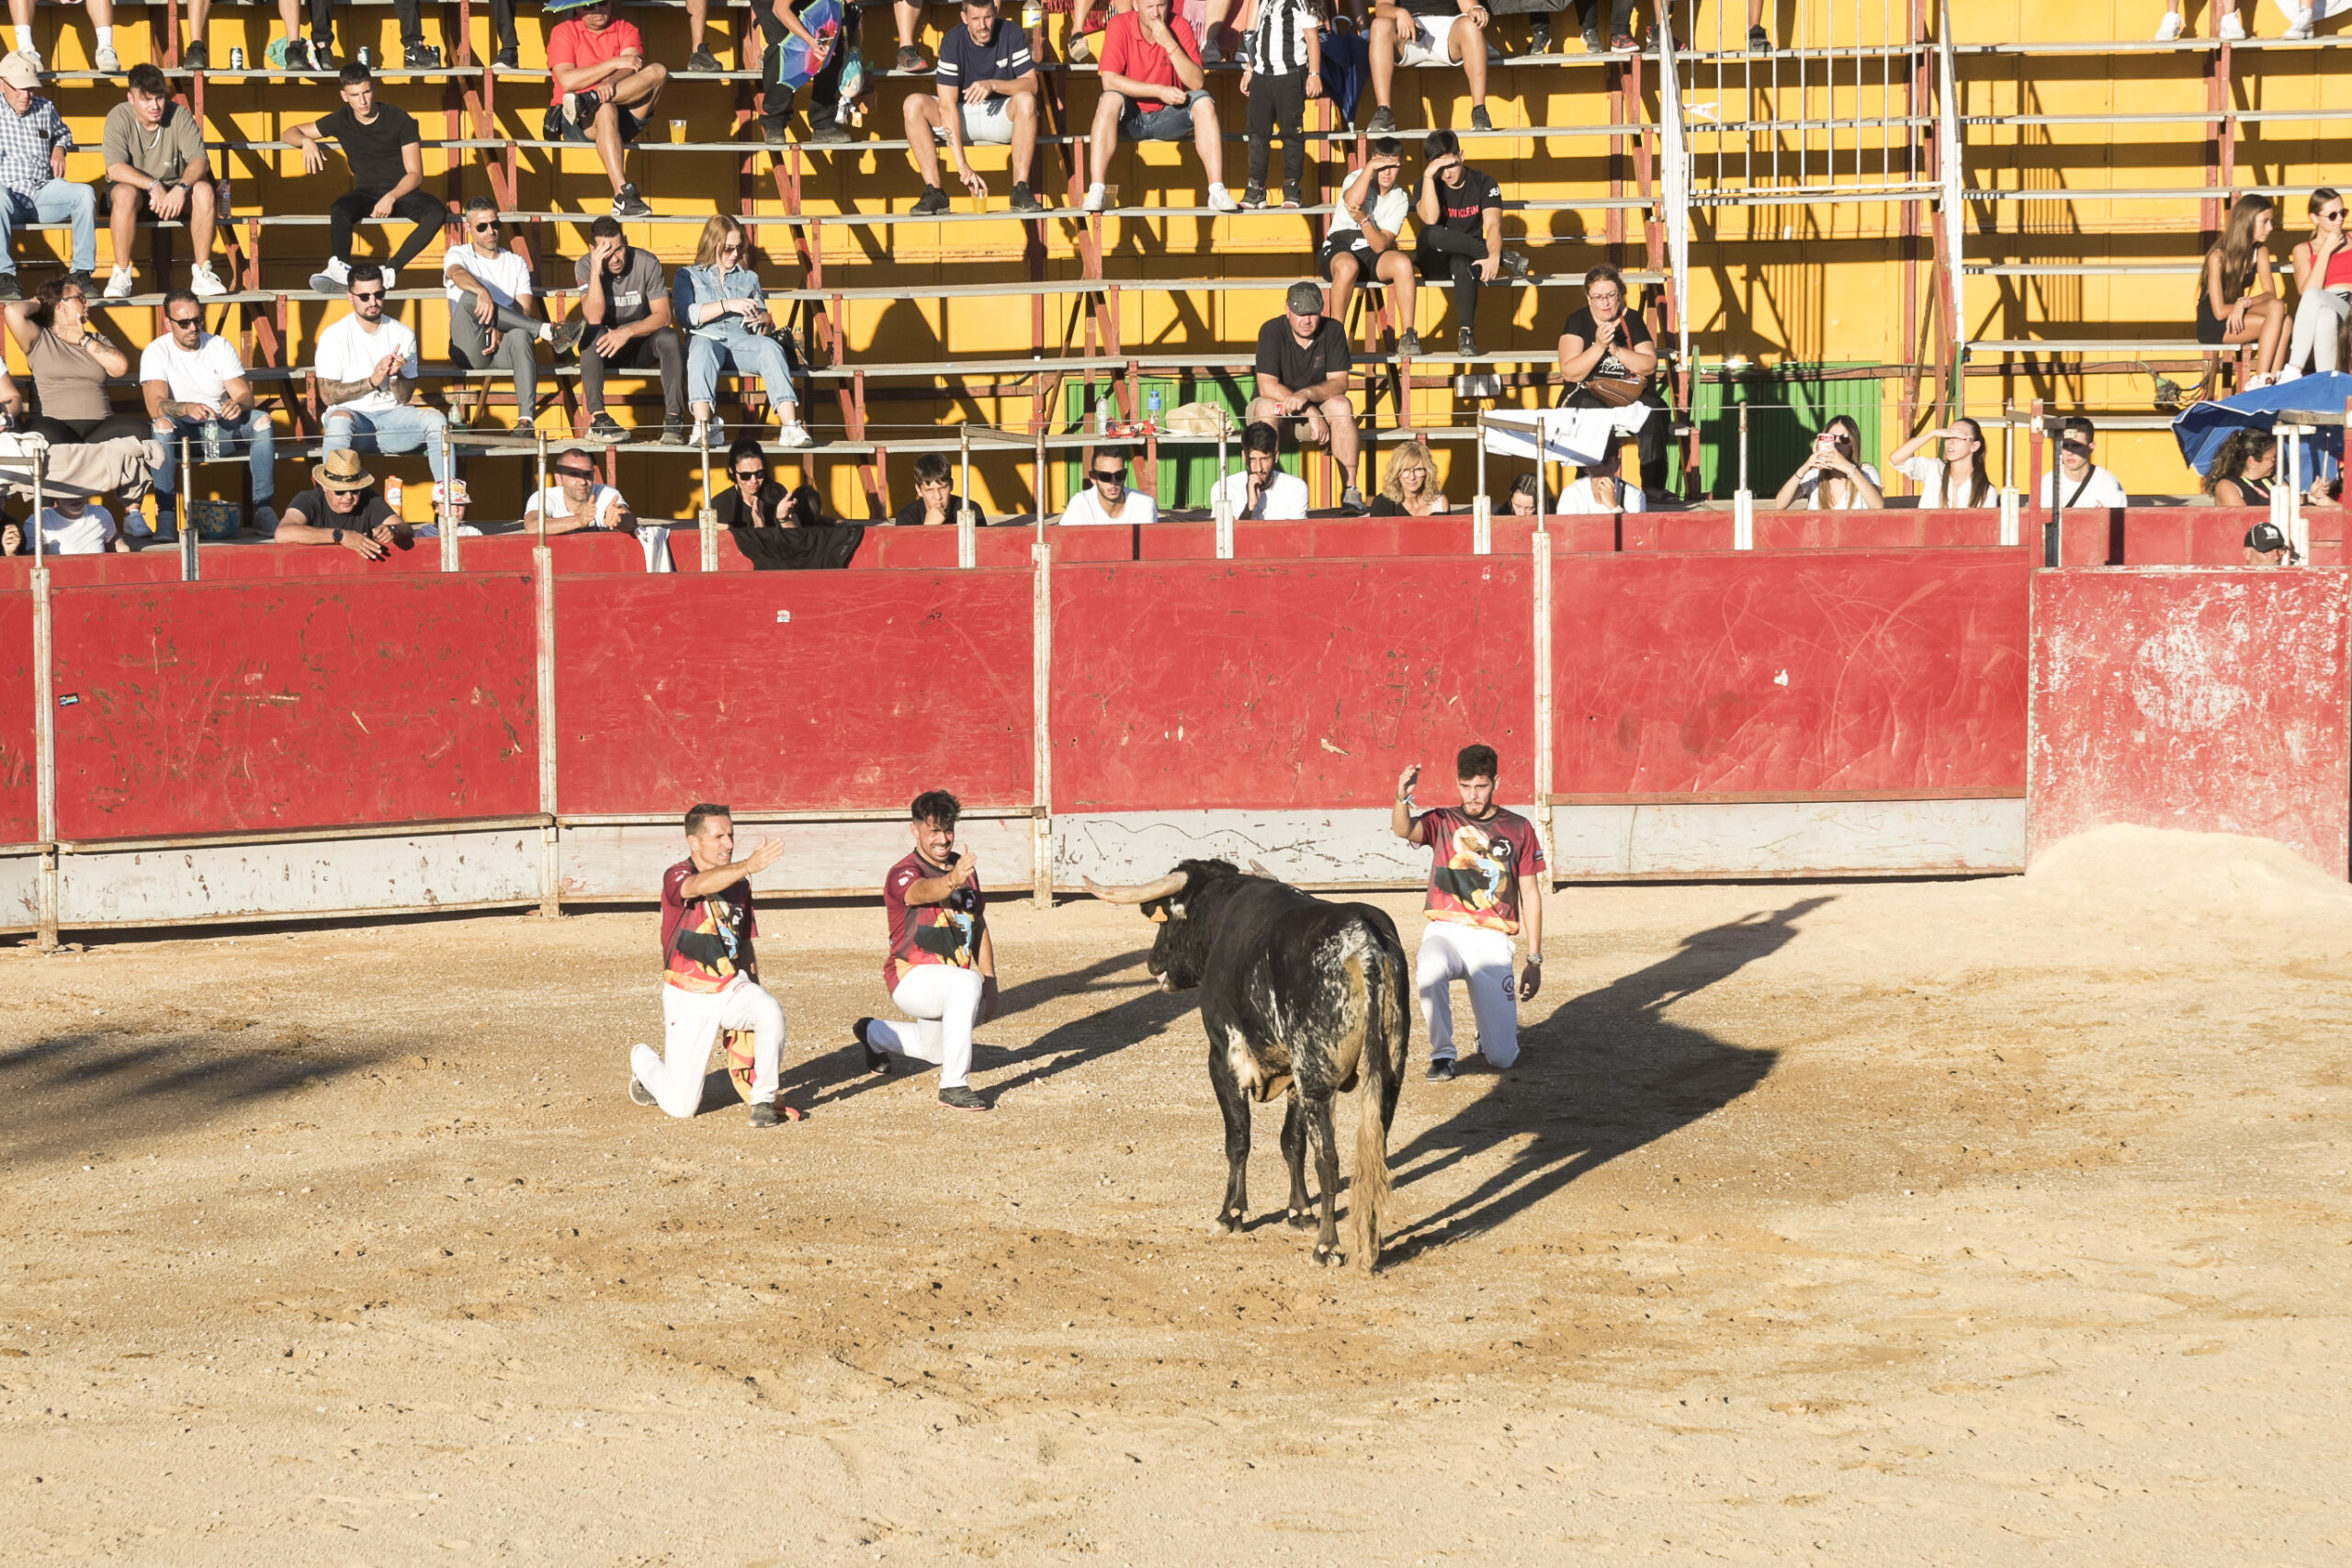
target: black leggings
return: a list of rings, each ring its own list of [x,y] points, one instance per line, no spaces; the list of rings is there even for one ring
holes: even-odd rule
[[[424,42],[421,15],[422,0],[393,0],[400,33],[403,45]],[[334,0],[308,0],[311,38],[333,46],[334,35],[333,20]],[[512,34],[511,0],[507,0],[510,12],[505,24]]]
[[[445,201],[420,189],[402,197],[394,207],[393,217],[405,219],[416,226],[389,263],[396,269],[404,267],[430,244],[444,237],[450,216]],[[331,205],[331,254],[356,270],[362,265],[353,249],[356,228],[386,193],[380,190],[355,188]]]
[[[1300,132],[1306,97],[1304,72],[1280,75],[1252,74],[1249,105],[1248,178],[1251,186],[1263,187],[1268,168],[1271,139],[1278,130],[1283,141],[1283,175],[1286,186],[1297,184],[1302,178],[1306,147]]]
[[[1458,328],[1475,329],[1476,302],[1480,283],[1476,265],[1487,257],[1484,231],[1467,234],[1439,225],[1420,228],[1416,259],[1417,270],[1425,282],[1438,283],[1451,277]]]
[[[18,422],[17,430],[40,435],[52,446],[91,444],[126,437],[142,440],[152,439],[152,422],[145,417],[117,413],[101,419],[66,421],[36,414]]]

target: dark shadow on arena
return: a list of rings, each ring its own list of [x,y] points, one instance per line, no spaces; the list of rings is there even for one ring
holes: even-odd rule
[[[1507,1090],[1485,1095],[1391,1154],[1391,1166],[1400,1190],[1507,1144],[1515,1147],[1503,1169],[1401,1230],[1383,1256],[1385,1263],[1403,1262],[1420,1250],[1495,1226],[1555,1195],[1587,1172],[1705,1117],[1751,1090],[1771,1072],[1777,1052],[1735,1045],[1661,1017],[1662,1009],[1777,951],[1798,934],[1794,921],[1831,900],[1816,897],[1686,936],[1674,955],[1560,1005],[1549,1017],[1521,1031],[1521,1056],[1510,1072]],[[1428,1054],[1419,1040],[1405,1093],[1411,1096]],[[1468,1010],[1456,999],[1457,1042],[1467,1052]]]

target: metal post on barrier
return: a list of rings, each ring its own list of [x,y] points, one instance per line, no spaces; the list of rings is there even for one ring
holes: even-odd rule
[[[1041,529],[1033,545],[1033,762],[1034,784],[1033,845],[1033,903],[1037,909],[1047,910],[1053,907],[1052,762],[1049,723],[1051,689],[1051,551],[1042,532],[1045,472],[1041,466],[1038,474]]]
[[[1035,498],[1036,509],[1036,526],[1040,530],[1039,540],[1043,539],[1042,531],[1046,523],[1049,504],[1049,481],[1046,453],[1046,438],[1045,424],[1040,421],[1034,435]]]
[[[1482,407],[1477,415],[1475,433],[1476,487],[1473,501],[1473,554],[1480,556],[1492,555],[1492,509],[1487,479],[1486,437],[1486,412]],[[1540,450],[1542,433],[1539,423],[1538,437]]]
[[[2300,496],[2294,479],[2299,470],[2299,427],[2289,425],[2280,429],[2278,459],[2274,465],[2273,482],[2269,498],[2269,521],[2290,544],[2290,556],[2301,553],[2293,548],[2297,509],[2293,503]]]
[[[560,867],[559,833],[557,826],[556,761],[557,739],[554,679],[555,628],[552,557],[546,534],[547,499],[547,439],[544,430],[537,430],[536,463],[538,490],[534,496],[537,524],[533,553],[536,596],[535,653],[539,774],[539,809],[542,816],[540,914],[546,919],[560,915]]]
[[[718,527],[709,459],[708,427],[707,422],[698,427],[697,436],[701,487],[701,502],[696,518],[700,552],[700,568],[706,574],[718,571]],[[730,466],[729,482],[733,483]]]
[[[2002,414],[2004,473],[1999,502],[1999,543],[2006,547],[2015,547],[2021,542],[2021,495],[2015,486],[2017,428],[2011,418],[2011,404],[2005,399]]]
[[[1215,527],[1215,559],[1230,559],[1234,558],[1234,512],[1231,495],[1227,488],[1228,455],[1227,445],[1228,429],[1225,414],[1219,410],[1217,426],[1216,479],[1212,488],[1212,516]]]
[[[190,465],[190,442],[185,434],[180,441],[179,479],[180,483],[179,545],[183,582],[198,581],[198,533],[194,512],[195,503],[193,473]]]
[[[1748,483],[1748,405],[1743,400],[1738,406],[1738,456],[1739,481],[1734,496],[1734,523],[1733,547],[1736,550],[1751,550],[1755,547],[1754,530],[1754,497]]]
[[[40,511],[33,517],[36,555],[30,577],[33,601],[33,695],[36,765],[36,836],[40,843],[40,860],[36,908],[36,947],[42,952],[54,951],[59,944],[59,834],[56,812],[56,750],[53,654],[53,613],[47,558],[40,553]],[[40,455],[35,455],[36,506],[40,505]]]
[[[440,434],[443,480],[435,486],[436,526],[440,547],[440,568],[443,572],[455,572],[460,570],[458,526],[452,516],[452,496],[457,483],[452,460],[453,445],[445,423]]]
[[[956,522],[957,532],[957,564],[960,569],[973,569],[977,566],[976,512],[970,502],[971,487],[971,444],[968,422],[959,423],[960,484]]]
[[[544,429],[535,427],[536,444],[536,488],[534,497],[535,513],[537,519],[536,549],[546,548],[546,523],[548,479],[547,436]],[[707,453],[705,449],[706,482],[707,472]]]
[[[1539,513],[1532,539],[1532,609],[1533,733],[1535,743],[1534,789],[1538,831],[1543,840],[1546,866],[1556,866],[1551,799],[1554,766],[1552,649],[1553,641],[1552,543],[1541,507],[1543,484],[1539,479]]]

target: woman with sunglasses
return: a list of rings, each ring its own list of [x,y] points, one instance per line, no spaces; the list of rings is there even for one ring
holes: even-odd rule
[[[798,420],[793,355],[788,337],[779,331],[752,261],[747,233],[737,218],[717,213],[705,225],[693,265],[678,269],[672,288],[673,315],[688,335],[687,391],[695,422],[694,445],[700,446],[721,434],[712,418],[718,376],[725,370],[760,377],[781,421],[776,444],[788,447],[808,446],[811,438]]]
[[[1998,504],[1989,480],[1985,459],[1985,444],[1978,422],[1962,417],[1945,427],[1926,430],[1890,454],[1890,468],[1922,486],[1917,506],[1925,510],[1980,508]],[[1930,444],[1938,444],[1932,456],[1927,451]]]
[[[719,527],[798,527],[802,524],[790,506],[791,491],[772,477],[757,438],[744,437],[735,442],[727,454],[728,487],[718,493],[713,506]]]
[[[89,314],[87,295],[80,283],[67,276],[46,282],[33,301],[8,300],[5,307],[8,331],[25,355],[40,411],[38,415],[18,414],[17,429],[40,434],[52,446],[87,443],[124,437],[143,441],[148,437],[150,421],[135,415],[115,413],[106,390],[108,378],[128,377],[130,367],[127,353],[100,332]]]
[[[2325,374],[2342,368],[2340,347],[2348,321],[2352,321],[2352,236],[2345,232],[2346,201],[2337,190],[2322,186],[2308,200],[2313,232],[2290,252],[2299,297],[2288,356],[2279,379],[2293,378],[2308,367]]]
[[[1088,465],[1089,484],[1071,498],[1059,520],[1063,525],[1108,525],[1150,524],[1157,520],[1156,499],[1127,488],[1128,456],[1122,448],[1096,447]]]
[[[1817,437],[1805,461],[1781,487],[1773,504],[1776,509],[1838,510],[1875,510],[1884,508],[1879,473],[1871,465],[1859,460],[1860,428],[1850,417],[1834,416]]]

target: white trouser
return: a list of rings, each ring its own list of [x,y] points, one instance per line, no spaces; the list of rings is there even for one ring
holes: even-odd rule
[[[2308,361],[2313,370],[2324,373],[2339,369],[2340,335],[2347,314],[2352,314],[2352,295],[2336,288],[2314,288],[2303,293],[2295,314],[2287,367],[2301,371]]]
[[[877,1020],[869,1026],[866,1037],[876,1048],[940,1066],[940,1086],[944,1089],[967,1086],[973,1050],[973,1033],[982,999],[984,978],[977,970],[937,963],[907,966],[891,998],[895,1007],[916,1021],[911,1028]]]
[[[1516,1003],[1513,991],[1514,939],[1499,931],[1452,922],[1434,921],[1427,925],[1417,958],[1416,983],[1433,1058],[1453,1059],[1455,1055],[1450,985],[1457,979],[1466,982],[1479,1047],[1489,1065],[1498,1070],[1510,1066],[1518,1055]]]
[[[722,1030],[752,1029],[754,1033],[754,1074],[751,1103],[774,1103],[777,1094],[786,1024],[779,1002],[758,985],[741,976],[726,989],[716,994],[689,991],[665,983],[662,988],[666,1052],[658,1055],[650,1045],[635,1045],[630,1056],[633,1077],[653,1094],[663,1111],[675,1118],[691,1118],[698,1111],[709,1055]]]

